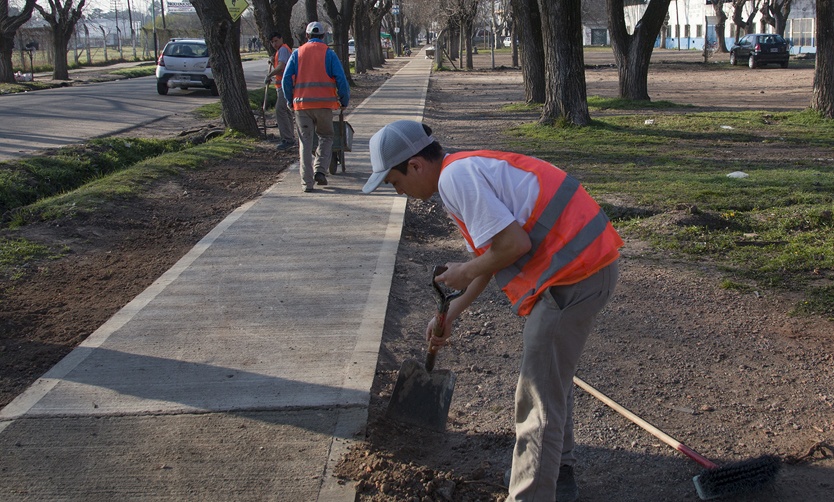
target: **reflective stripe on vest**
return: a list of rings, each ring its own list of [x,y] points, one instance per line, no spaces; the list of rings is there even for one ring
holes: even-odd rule
[[[282,48],[286,48],[287,50],[291,52],[291,50],[287,44],[282,44],[282,46],[275,52],[274,56],[273,67],[277,68],[280,63],[279,58],[278,60],[279,53]],[[282,74],[275,74],[275,85],[276,89],[280,92],[282,85]]]
[[[443,169],[456,160],[472,156],[485,157],[507,162],[511,166],[536,175],[540,190],[531,215],[523,226],[531,241],[531,249],[514,263],[495,274],[496,281],[511,301],[514,311],[520,315],[528,315],[541,294],[550,286],[576,283],[592,275],[617,259],[623,242],[600,207],[587,193],[578,181],[547,162],[518,154],[493,151],[474,151],[448,155],[443,162]],[[464,223],[454,217],[462,234],[477,255],[483,254],[489,247],[477,248]]]
[[[294,110],[330,108],[335,110],[340,108],[335,79],[327,75],[325,62],[328,48],[326,44],[319,42],[307,42],[298,49],[297,60],[297,73],[293,78],[294,83],[293,98],[293,106]]]

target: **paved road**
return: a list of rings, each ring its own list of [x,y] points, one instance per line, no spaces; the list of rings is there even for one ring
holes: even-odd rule
[[[422,118],[431,61],[417,55],[347,118],[355,130],[353,149],[347,156],[347,172],[330,178],[330,184],[306,195],[295,167],[261,197],[239,208],[202,239],[188,254],[9,405],[0,410],[0,501],[44,500],[110,502],[114,500],[287,501],[353,501],[355,493],[352,483],[340,484],[330,475],[341,455],[364,429],[406,201],[387,186],[367,196],[360,191],[370,172],[368,142],[371,135],[390,120]]]
[[[92,138],[111,134],[156,121],[171,115],[189,112],[205,104],[217,101],[208,90],[192,89],[185,91],[174,89],[165,97],[156,93],[155,77],[138,78],[52,89],[0,96],[0,161],[23,157],[41,150],[76,143]],[[248,88],[256,88],[262,86],[267,67],[266,60],[244,62],[244,70]]]

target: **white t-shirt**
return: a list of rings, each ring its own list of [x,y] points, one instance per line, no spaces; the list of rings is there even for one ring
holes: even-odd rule
[[[517,168],[502,160],[484,157],[471,156],[459,159],[446,166],[441,173],[438,184],[438,190],[446,210],[464,223],[476,247],[480,248],[491,243],[493,237],[514,221],[523,226],[531,215],[539,193],[538,179],[534,174]]]

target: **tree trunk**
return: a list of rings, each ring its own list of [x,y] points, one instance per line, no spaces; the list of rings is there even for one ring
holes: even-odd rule
[[[12,16],[8,15],[8,0],[0,0],[0,4],[3,8],[0,12],[0,82],[5,83],[15,83],[14,70],[12,59],[14,47],[14,39],[18,29],[30,19],[35,6],[35,0],[27,0],[25,4],[16,16]]]
[[[13,64],[12,60],[14,43],[14,35],[10,36],[3,34],[0,38],[0,82],[14,84],[16,81],[14,75]]]
[[[294,6],[298,0],[252,0],[254,16],[261,40],[263,46],[269,49],[270,45],[268,38],[271,33],[276,31],[280,33],[287,44],[292,47],[299,45],[295,41],[291,29],[290,20],[292,11]]]
[[[389,11],[392,4],[391,0],[387,0],[379,5],[376,0],[355,0],[354,7],[354,35],[356,52],[355,57],[355,73],[363,73],[373,68],[382,66],[384,62],[379,34],[383,14]]]
[[[816,13],[817,17],[816,28],[816,39],[817,45],[815,74],[811,107],[827,119],[834,119],[834,10],[829,0],[816,0]]]
[[[328,15],[333,23],[334,34],[334,49],[340,60],[348,82],[351,86],[355,85],[350,72],[348,40],[349,40],[349,28],[352,24],[353,16],[354,0],[342,0],[340,10],[336,5],[334,0],[325,0],[325,7]]]
[[[318,17],[317,0],[305,0],[305,8],[306,22],[308,23],[316,21],[319,21]]]
[[[540,123],[551,124],[562,120],[568,123],[582,126],[591,123],[587,103],[581,21],[581,0],[539,0],[539,9],[541,13],[545,57],[546,97]]]
[[[253,137],[259,136],[260,130],[250,107],[247,89],[239,51],[239,40],[240,36],[239,21],[233,23],[223,0],[191,0],[201,22],[209,51],[214,79],[219,93],[223,120],[228,128]]]
[[[649,101],[648,86],[648,69],[655,41],[666,16],[671,0],[651,0],[642,18],[638,23],[633,34],[629,36],[625,23],[623,0],[607,0],[609,15],[609,32],[611,36],[612,47],[618,69],[619,81],[619,98]]]
[[[718,20],[715,25],[717,44],[716,52],[727,53],[728,51],[724,34],[727,19],[727,16],[723,9],[723,2],[716,2],[714,5],[714,13]]]
[[[53,30],[53,37],[52,41],[53,51],[55,55],[53,65],[53,80],[69,80],[68,71],[68,65],[66,53],[69,39],[65,38],[61,30]]]
[[[546,94],[544,62],[544,52],[542,38],[542,25],[537,0],[512,0],[512,9],[517,20],[518,34],[520,42],[521,62],[521,67],[525,90],[525,99],[527,103],[544,103]]]

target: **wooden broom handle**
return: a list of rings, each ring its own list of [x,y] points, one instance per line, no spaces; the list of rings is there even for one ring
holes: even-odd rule
[[[607,396],[579,378],[574,375],[573,380],[575,384],[607,405],[622,415],[671,447],[684,454],[702,466],[708,469],[713,469],[719,466],[673,438],[664,432],[617,403]]]

